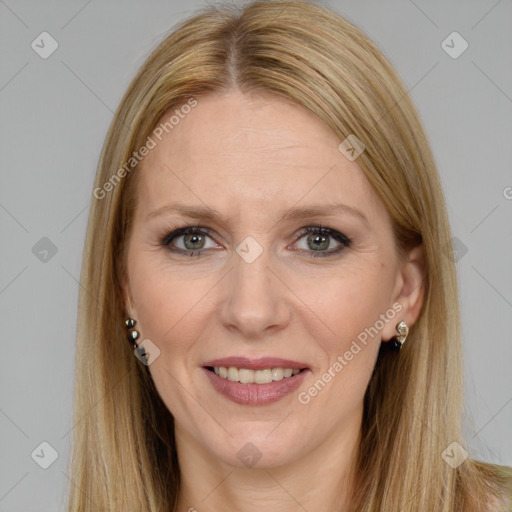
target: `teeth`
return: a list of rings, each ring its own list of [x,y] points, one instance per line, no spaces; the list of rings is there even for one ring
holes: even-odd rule
[[[260,370],[255,370],[232,367],[214,367],[214,371],[219,377],[226,378],[232,382],[265,384],[274,381],[278,381],[298,374],[301,370],[286,368],[272,368]]]

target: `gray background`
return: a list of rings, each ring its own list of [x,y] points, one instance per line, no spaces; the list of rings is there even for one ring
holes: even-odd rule
[[[64,510],[64,489],[71,484],[67,470],[72,426],[72,391],[74,375],[74,350],[78,283],[88,207],[91,201],[93,179],[100,151],[111,117],[127,84],[152,48],[175,24],[205,2],[165,1],[28,1],[0,0],[0,129],[1,155],[0,220],[1,224],[0,263],[1,346],[0,371],[0,512]],[[473,423],[466,422],[470,456],[512,466],[512,143],[512,2],[508,0],[438,1],[414,0],[333,0],[327,3],[365,31],[381,48],[400,72],[424,121],[441,174],[458,251],[455,256],[460,277],[466,368],[467,407]],[[49,32],[59,45],[53,54],[44,60],[30,46],[43,30]],[[469,48],[456,59],[447,54],[440,43],[455,30],[469,43]],[[58,452],[58,459],[47,469],[43,469],[30,457],[34,450],[48,458],[49,450],[38,446],[45,440]],[[47,240],[39,241],[46,236],[58,251],[53,255]]]

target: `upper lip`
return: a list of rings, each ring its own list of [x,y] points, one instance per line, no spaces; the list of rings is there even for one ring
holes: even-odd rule
[[[300,362],[281,358],[271,357],[263,357],[256,359],[252,359],[245,357],[238,357],[230,357],[219,359],[211,360],[204,363],[204,367],[225,367],[227,368],[232,367],[256,370],[261,370],[271,368],[278,368],[303,369],[308,368],[307,364]]]

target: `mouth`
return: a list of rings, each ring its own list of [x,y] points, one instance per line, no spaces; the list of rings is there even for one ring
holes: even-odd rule
[[[307,365],[296,361],[274,358],[261,358],[257,360],[237,357],[208,361],[203,367],[205,373],[214,389],[223,396],[238,404],[251,405],[263,405],[272,403],[282,399],[296,389],[303,381],[307,374],[311,371]]]
[[[307,368],[297,369],[277,367],[271,368],[266,368],[258,370],[243,368],[219,366],[213,367],[204,367],[208,370],[214,373],[221,378],[226,379],[232,382],[238,382],[244,384],[267,384],[289,378],[298,374],[303,371],[307,370]]]

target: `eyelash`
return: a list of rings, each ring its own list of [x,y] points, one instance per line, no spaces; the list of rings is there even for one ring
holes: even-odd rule
[[[306,235],[312,233],[331,237],[342,244],[336,250],[327,252],[323,251],[304,251],[311,257],[324,257],[336,255],[340,253],[351,245],[352,241],[342,233],[322,225],[313,225],[302,229],[300,233],[295,236],[297,241]],[[161,239],[161,245],[165,247],[171,252],[183,255],[187,254],[190,256],[200,256],[201,252],[208,249],[192,250],[174,249],[170,247],[171,242],[177,237],[192,233],[199,234],[211,237],[211,230],[200,226],[188,226],[176,229],[172,228],[170,232]]]

